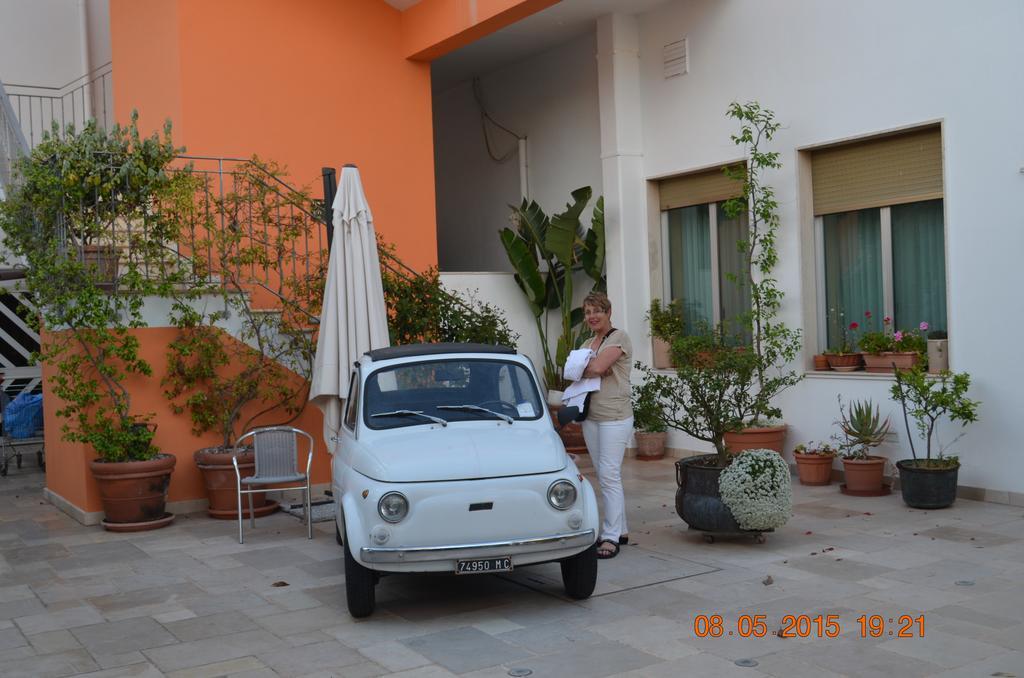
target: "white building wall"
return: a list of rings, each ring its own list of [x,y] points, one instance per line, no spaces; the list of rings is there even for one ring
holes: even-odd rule
[[[481,77],[483,99],[494,120],[527,139],[528,193],[549,215],[563,210],[573,189],[590,185],[595,197],[602,194],[595,36],[590,34]],[[436,187],[440,271],[511,271],[497,232],[508,225],[509,205],[521,202],[519,154],[515,151],[505,163],[496,163],[487,154],[480,119],[480,109],[475,102],[470,81],[434,95]],[[514,137],[490,127],[493,148],[498,155],[517,147]],[[590,209],[583,214],[584,224],[589,225]]]
[[[943,124],[948,295],[951,368],[972,374],[972,397],[981,400],[980,418],[950,452],[961,456],[960,485],[986,489],[986,498],[1024,504],[1024,456],[1019,454],[1015,420],[1024,409],[1024,364],[1008,356],[1008,348],[1024,330],[1015,272],[1024,243],[1024,170],[1024,136],[1020,132],[1020,111],[1024,109],[1024,4],[1016,0],[989,0],[983,4],[928,0],[840,2],[832,0],[677,0],[639,17],[641,123],[644,185],[607,188],[647,196],[646,223],[634,224],[636,239],[647,239],[658,220],[657,206],[650,201],[652,180],[743,158],[729,138],[737,126],[724,115],[729,102],[756,100],[775,111],[782,126],[771,148],[780,152],[784,168],[767,176],[777,195],[782,226],[778,246],[782,259],[776,274],[786,295],[782,318],[809,336],[797,368],[803,370],[818,347],[813,320],[813,245],[808,222],[806,148],[931,122]],[[790,427],[787,448],[807,439],[827,439],[836,429],[837,399],[873,398],[892,419],[893,433],[880,451],[893,460],[910,456],[901,414],[888,395],[893,380],[887,377],[814,372],[779,399]],[[522,125],[522,93],[543,91],[541,83],[565,86],[567,73],[588,67],[595,43],[581,39],[483,79],[495,117]],[[597,120],[583,142],[572,143],[573,154],[531,152],[530,174],[536,197],[548,208],[551,203],[540,191],[550,189],[555,205],[577,181],[564,181],[593,171],[592,186],[600,183],[600,161],[585,162],[584,152],[601,147]],[[587,95],[594,114],[551,105],[535,111],[552,137],[576,135],[602,107]],[[624,292],[630,298],[660,295],[656,237],[646,266],[628,269]],[[689,38],[689,74],[667,80],[663,77],[662,46],[685,37]],[[501,178],[480,162],[470,170],[472,194],[503,181],[506,194],[517,188],[514,171]],[[439,212],[443,221],[452,213],[454,186],[442,187],[443,158],[439,156]],[[480,139],[465,113],[463,138],[449,130],[438,133],[439,147],[461,137],[464,145]],[[707,451],[708,446],[674,432],[669,447]],[[489,301],[505,299],[510,318],[516,315],[515,287],[511,283]],[[633,321],[624,324],[636,343],[646,342],[647,328]],[[481,218],[475,214],[456,227],[445,225],[453,235]],[[479,247],[503,255],[487,238]],[[538,131],[528,128],[534,150]],[[548,186],[539,176],[564,183]],[[437,110],[453,110],[442,100]],[[945,428],[946,441],[957,432]],[[503,219],[500,208],[491,219]]]
[[[979,423],[972,425],[953,451],[961,456],[960,484],[993,490],[992,499],[1024,501],[1024,458],[1019,453],[1015,420],[1024,409],[1024,365],[1006,357],[1003,347],[1024,331],[1015,273],[1024,243],[1024,214],[1018,204],[1024,188],[1024,137],[1020,133],[1019,111],[1024,110],[1024,44],[1018,39],[1024,29],[1024,5],[1016,0],[993,0],[980,4],[926,0],[840,2],[808,0],[690,0],[672,3],[640,17],[643,125],[646,176],[651,179],[737,159],[738,153],[729,138],[736,126],[724,116],[729,102],[755,100],[772,109],[783,126],[773,144],[785,166],[768,177],[777,194],[781,219],[779,280],[787,296],[782,316],[791,325],[800,326],[811,291],[801,285],[801,272],[813,259],[810,240],[801,237],[798,149],[931,121],[943,122],[949,323],[951,368],[973,375],[972,396],[983,401]],[[874,398],[892,416],[898,439],[886,452],[892,460],[909,455],[898,407],[886,399],[891,380],[813,375],[784,395],[781,402],[791,430],[788,446],[809,438],[825,438],[835,430],[836,396]],[[690,74],[666,80],[662,73],[662,46],[686,36],[689,40]],[[646,271],[635,271],[633,283],[640,290]]]
[[[78,2],[71,0],[0,0],[0,78],[6,83],[58,87],[84,74],[81,15]]]

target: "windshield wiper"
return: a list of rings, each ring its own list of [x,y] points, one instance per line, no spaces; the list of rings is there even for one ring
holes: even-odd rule
[[[372,414],[370,418],[390,416],[418,416],[429,420],[442,426],[447,426],[448,421],[442,418],[426,414],[424,412],[405,409],[404,409]]]
[[[511,416],[488,409],[477,405],[469,404],[464,404],[460,405],[441,405],[437,406],[437,409],[456,410],[461,410],[485,413],[493,415],[505,421],[509,424],[513,424],[514,420]]]

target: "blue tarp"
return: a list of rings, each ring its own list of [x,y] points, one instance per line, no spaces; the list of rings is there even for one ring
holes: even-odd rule
[[[40,393],[35,395],[22,393],[7,405],[3,412],[3,426],[5,434],[13,438],[28,438],[33,436],[36,431],[43,428],[43,397]]]

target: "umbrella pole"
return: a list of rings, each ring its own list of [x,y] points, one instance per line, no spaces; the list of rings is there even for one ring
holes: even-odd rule
[[[334,167],[323,167],[322,172],[324,203],[323,221],[326,227],[328,250],[330,253],[333,237],[333,228],[332,207],[337,190],[337,176]]]

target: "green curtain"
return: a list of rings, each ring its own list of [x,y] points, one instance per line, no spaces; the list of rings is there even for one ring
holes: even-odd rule
[[[898,329],[916,329],[923,320],[928,323],[930,330],[947,330],[945,260],[943,214],[943,201],[940,199],[895,206],[891,208],[892,243],[893,249],[894,323]]]
[[[884,303],[882,284],[880,210],[876,208],[828,215],[824,215],[825,285],[828,346],[836,349],[842,342],[843,332],[853,321],[860,325],[858,332],[880,329]],[[865,311],[873,314],[869,320],[865,315]],[[855,337],[850,337],[851,344]]]
[[[668,210],[668,219],[671,299],[681,299],[686,333],[693,333],[703,323],[712,324],[712,294],[709,214],[707,204]]]
[[[723,324],[726,332],[731,335],[739,335],[744,343],[751,343],[751,333],[743,315],[749,313],[751,305],[750,289],[746,279],[747,274],[744,255],[737,249],[737,242],[749,238],[747,213],[731,218],[727,215],[722,203],[717,204],[718,253],[720,278],[719,282],[721,313],[720,320]]]

